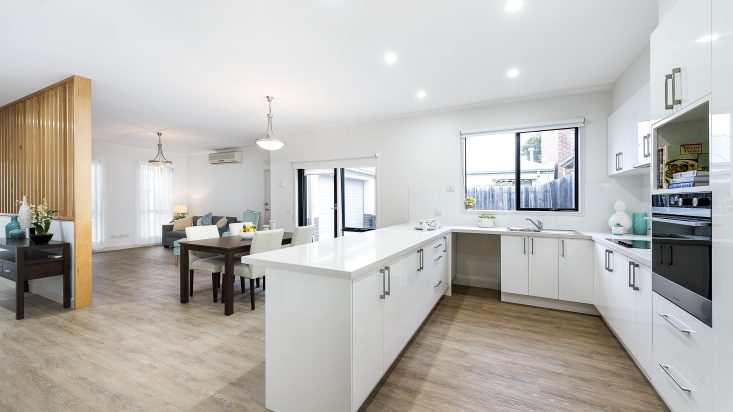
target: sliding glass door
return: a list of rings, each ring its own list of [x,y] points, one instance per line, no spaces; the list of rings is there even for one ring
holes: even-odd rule
[[[362,232],[376,229],[376,168],[365,168],[303,169],[298,169],[298,226],[313,225],[317,226],[316,235],[317,239],[333,238],[356,232]]]

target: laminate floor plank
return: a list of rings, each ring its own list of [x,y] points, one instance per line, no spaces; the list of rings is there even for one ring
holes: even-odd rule
[[[172,264],[171,249],[151,247],[94,254],[94,305],[85,309],[65,310],[58,304],[35,294],[26,294],[26,319],[15,321],[15,284],[0,278],[0,411],[182,411],[265,410],[265,351],[264,338],[265,294],[258,288],[255,311],[249,310],[249,295],[235,288],[235,315],[225,318],[223,305],[211,301],[211,277],[197,272],[192,300],[184,306],[178,302],[178,267]],[[453,296],[442,300],[362,408],[367,411],[585,411],[589,410],[626,411],[651,411],[667,409],[599,317],[501,303],[495,291],[455,286]]]

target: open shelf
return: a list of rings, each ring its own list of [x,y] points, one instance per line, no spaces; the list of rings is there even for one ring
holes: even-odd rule
[[[710,131],[709,114],[709,102],[705,101],[697,106],[683,112],[656,126],[653,131],[654,150],[651,162],[653,173],[653,192],[658,193],[703,191],[710,190],[709,184],[686,188],[676,188],[670,189],[666,187],[672,173],[696,170],[709,172]],[[659,151],[664,147],[664,152]]]

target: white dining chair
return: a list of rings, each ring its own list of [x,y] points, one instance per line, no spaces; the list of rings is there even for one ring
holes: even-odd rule
[[[250,251],[249,255],[280,249],[282,245],[284,233],[284,229],[271,230],[256,232],[252,240]],[[255,279],[262,278],[262,289],[265,290],[265,267],[261,266],[245,264],[246,263],[236,263],[234,267],[234,274],[244,279],[250,279],[251,310],[255,310]]]
[[[193,296],[194,274],[194,270],[204,271],[212,274],[213,299],[216,303],[217,297],[217,292],[220,282],[220,274],[223,269],[222,261],[216,257],[221,256],[213,253],[195,251],[189,251],[189,288],[190,296]],[[219,232],[216,225],[209,225],[205,226],[192,226],[185,228],[186,235],[186,239],[191,241],[207,239],[219,238]]]
[[[314,225],[310,225],[308,226],[302,226],[296,227],[292,238],[291,245],[295,246],[314,242],[314,237],[316,226]]]

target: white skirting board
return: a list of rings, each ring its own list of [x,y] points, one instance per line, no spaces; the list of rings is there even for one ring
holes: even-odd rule
[[[521,304],[525,305],[573,312],[600,316],[600,314],[594,306],[588,304],[564,301],[531,296],[521,295],[503,292],[502,291],[501,296],[502,302]]]

